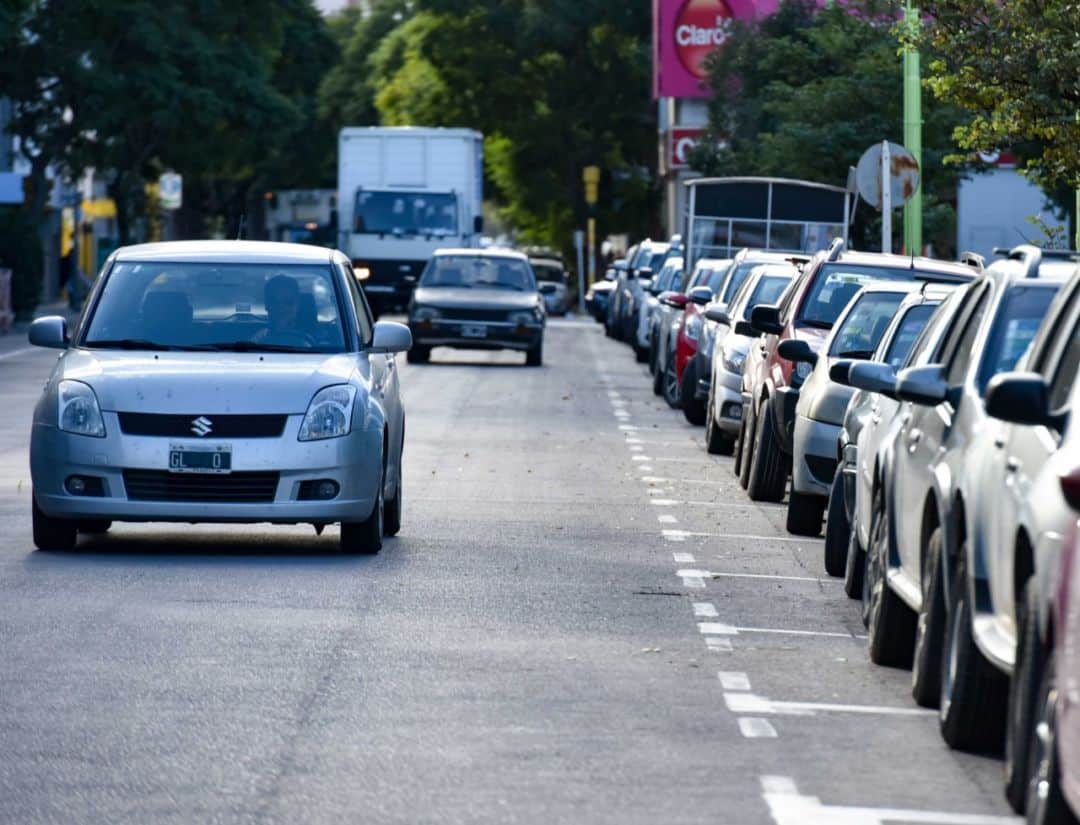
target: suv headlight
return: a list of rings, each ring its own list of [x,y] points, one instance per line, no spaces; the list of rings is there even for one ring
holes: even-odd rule
[[[62,380],[58,386],[58,425],[60,430],[71,433],[95,437],[104,437],[106,433],[103,420],[97,398],[91,387],[83,382],[71,380]]]
[[[299,431],[298,441],[310,441],[345,436],[351,431],[352,413],[356,392],[355,387],[348,385],[334,385],[318,391],[310,403]]]
[[[732,373],[741,374],[745,366],[746,354],[736,351],[730,352],[725,349],[722,353],[721,361],[725,369]]]

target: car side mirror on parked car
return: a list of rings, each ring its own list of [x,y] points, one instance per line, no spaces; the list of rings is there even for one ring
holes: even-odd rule
[[[844,386],[851,386],[848,379],[850,369],[856,362],[854,359],[837,359],[829,366],[829,377],[831,381]]]
[[[926,406],[935,406],[945,401],[949,395],[949,387],[945,377],[945,367],[937,364],[904,369],[896,377],[896,394],[900,400]]]
[[[709,303],[714,297],[711,289],[707,286],[699,286],[691,289],[687,296],[689,301],[698,305],[703,306]]]
[[[752,338],[758,336],[759,332],[753,327],[749,321],[744,320],[736,322],[733,328],[733,332],[737,335]]]
[[[985,405],[987,413],[996,418],[1012,423],[1035,426],[1042,425],[1053,426],[1057,424],[1049,408],[1048,387],[1043,377],[1037,373],[1021,372],[1005,372],[994,376],[988,384],[985,396]]]
[[[721,324],[730,325],[731,321],[727,305],[722,303],[707,308],[704,313],[706,319]]]
[[[632,276],[642,280],[651,280],[653,276],[653,270],[649,267],[641,267],[631,273]]]
[[[413,345],[412,335],[408,326],[400,323],[388,321],[378,321],[374,326],[372,341],[367,351],[371,353],[396,353],[408,351]]]
[[[32,345],[51,348],[63,349],[67,348],[69,343],[66,320],[61,316],[46,316],[34,320],[30,327],[28,335],[29,341]]]
[[[688,300],[685,294],[673,291],[665,291],[660,294],[659,299],[660,303],[673,308],[680,309],[684,309]]]
[[[890,398],[896,399],[896,373],[890,365],[878,362],[854,361],[848,366],[845,385],[859,389],[880,394]]]
[[[760,304],[751,310],[750,321],[751,325],[758,333],[778,335],[782,333],[783,327],[780,321],[780,306]]]
[[[786,339],[778,344],[777,349],[777,353],[780,357],[785,359],[794,363],[806,363],[812,366],[816,365],[817,361],[817,354],[813,351],[805,340],[795,339]]]
[[[1080,510],[1080,465],[1071,470],[1063,472],[1059,475],[1059,482],[1064,497],[1069,506],[1075,510]]]

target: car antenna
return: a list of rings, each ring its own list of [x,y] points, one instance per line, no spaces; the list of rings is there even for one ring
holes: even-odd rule
[[[238,227],[237,240],[243,240],[243,236],[244,232],[246,215],[243,212],[240,217]]]

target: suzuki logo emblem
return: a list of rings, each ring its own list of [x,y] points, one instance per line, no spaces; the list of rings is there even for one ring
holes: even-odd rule
[[[213,428],[212,421],[204,416],[200,416],[192,421],[191,431],[202,438],[211,433]]]

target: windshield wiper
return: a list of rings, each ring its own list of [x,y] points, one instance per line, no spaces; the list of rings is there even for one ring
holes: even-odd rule
[[[108,348],[130,350],[173,351],[187,349],[187,347],[176,345],[169,345],[146,339],[124,338],[122,339],[109,339],[85,341],[84,346],[89,347]]]
[[[226,342],[217,342],[204,345],[199,348],[211,351],[234,352],[271,352],[294,353],[317,353],[323,351],[309,347],[302,347],[247,341],[228,341]]]

